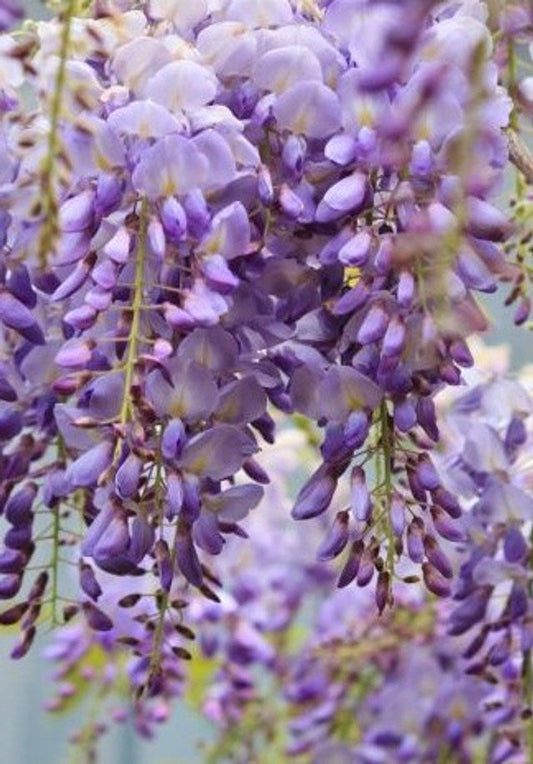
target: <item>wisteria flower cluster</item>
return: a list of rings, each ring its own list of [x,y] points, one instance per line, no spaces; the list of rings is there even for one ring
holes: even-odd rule
[[[170,700],[185,693],[196,662],[212,662],[217,667],[202,695],[205,713],[224,730],[238,722],[253,735],[221,740],[217,761],[233,746],[273,744],[322,762],[337,754],[349,761],[446,761],[451,752],[466,763],[481,749],[494,763],[533,752],[530,597],[532,500],[528,424],[531,401],[525,388],[501,375],[465,389],[474,360],[467,340],[490,325],[476,295],[504,288],[516,325],[529,324],[533,162],[526,140],[533,110],[525,52],[533,47],[533,13],[528,3],[415,0],[294,0],[146,0],[65,0],[49,21],[21,21],[19,5],[0,2],[0,333],[0,503],[3,543],[0,553],[0,598],[9,601],[0,623],[21,626],[12,657],[26,655],[40,628],[50,623],[56,632],[47,654],[58,662],[58,710],[83,691],[114,702],[117,686],[130,699],[113,708],[117,720],[131,713],[141,735],[169,716]],[[386,715],[392,690],[406,693],[406,715]],[[297,636],[308,609],[323,602],[307,640]],[[265,676],[277,687],[279,707],[260,702]],[[516,190],[508,210],[497,200],[511,174]],[[436,395],[454,388],[447,414],[438,416]],[[92,745],[102,729],[97,723],[79,739]],[[259,754],[252,748],[236,751],[240,762]]]

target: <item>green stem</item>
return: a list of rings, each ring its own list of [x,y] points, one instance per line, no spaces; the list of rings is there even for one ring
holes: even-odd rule
[[[394,444],[390,427],[386,401],[384,398],[380,405],[381,441],[382,446],[384,463],[385,483],[385,498],[386,504],[385,518],[388,541],[388,550],[387,554],[388,566],[391,577],[394,575],[395,553],[394,544],[394,534],[392,524],[390,511],[392,496],[392,466],[394,459]]]
[[[168,592],[163,591],[160,603],[156,626],[154,632],[153,645],[148,672],[148,682],[156,674],[160,667],[161,659],[161,649],[163,642],[164,635],[165,617],[169,604],[170,596]],[[176,548],[179,529],[179,524],[177,520],[175,528],[175,535],[171,550],[171,562],[172,568],[174,571],[176,560]],[[145,692],[149,689],[148,684],[145,688]]]
[[[146,244],[148,217],[148,203],[144,198],[141,205],[139,225],[137,254],[136,260],[133,301],[130,308],[131,312],[131,321],[128,342],[128,349],[124,367],[125,374],[123,396],[119,416],[119,422],[122,427],[127,424],[132,414],[132,409],[130,393],[133,380],[134,370],[137,359],[140,336],[140,324],[143,307],[143,298],[144,276],[146,256]],[[117,449],[121,446],[117,442]]]
[[[51,571],[51,598],[50,596],[52,626],[57,626],[59,622],[57,612],[58,595],[59,585],[59,567],[60,561],[59,552],[60,530],[60,504],[51,509],[52,513],[51,542],[52,540],[52,557],[50,565]],[[57,462],[64,465],[66,458],[66,452],[63,438],[59,435],[57,439]]]
[[[508,70],[508,87],[512,98],[516,85],[516,53],[514,43],[512,39],[509,39],[507,46]],[[518,123],[518,113],[513,99],[513,107],[509,119],[509,125],[513,130],[518,131],[519,126]]]
[[[42,267],[46,266],[48,254],[52,247],[58,231],[58,224],[57,220],[58,206],[55,194],[55,169],[59,145],[59,128],[62,106],[62,98],[66,80],[66,66],[70,48],[72,21],[76,8],[77,0],[68,0],[64,13],[60,44],[59,61],[51,106],[50,129],[48,135],[47,150],[41,171],[42,181],[42,205],[44,224],[39,242],[38,257]]]
[[[53,516],[52,541],[51,580],[51,597],[52,619],[52,626],[58,625],[57,607],[58,595],[59,565],[59,539],[60,529],[59,506],[52,508]]]
[[[528,711],[533,712],[533,675],[532,652],[530,648],[523,653],[523,662],[522,675],[524,683],[524,698]],[[533,762],[533,717],[526,722],[526,732],[527,744],[529,752],[529,760]]]
[[[523,655],[523,661],[522,672],[524,701],[529,712],[533,712],[533,674],[532,649],[527,649]],[[533,762],[533,715],[526,723],[526,735],[529,754],[529,760]],[[533,593],[533,581],[530,580],[527,587],[530,598]],[[533,551],[529,556],[529,567],[533,567]],[[533,530],[530,531],[530,543],[533,543]]]

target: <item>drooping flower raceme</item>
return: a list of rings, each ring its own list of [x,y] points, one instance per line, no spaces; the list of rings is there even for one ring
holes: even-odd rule
[[[323,519],[323,535],[313,550],[322,563],[341,558],[338,585],[371,585],[379,613],[393,604],[395,583],[422,580],[429,591],[444,598],[454,592],[454,563],[448,545],[465,543],[458,486],[447,485],[433,450],[440,437],[433,397],[440,389],[462,383],[462,369],[473,363],[466,339],[489,325],[474,296],[512,281],[511,301],[521,299],[517,324],[528,318],[524,271],[526,207],[514,224],[489,199],[500,191],[510,148],[504,132],[526,108],[502,73],[501,39],[493,40],[498,21],[483,2],[445,3],[417,0],[406,3],[334,0],[321,6],[284,0],[206,0],[192,4],[162,0],[85,5],[69,0],[55,19],[26,25],[2,39],[0,174],[0,325],[3,351],[0,369],[1,504],[5,518],[0,597],[17,598],[0,619],[22,625],[16,658],[30,648],[43,607],[55,625],[70,619],[74,633],[108,652],[131,649],[139,661],[133,671],[139,698],[175,695],[181,668],[166,683],[169,661],[183,658],[181,603],[200,592],[210,603],[222,599],[212,557],[235,546],[227,539],[246,535],[240,522],[259,504],[269,477],[256,455],[275,439],[275,411],[299,415],[320,451],[320,461],[297,493],[292,511],[295,520]],[[526,12],[502,14],[509,49],[521,44],[532,30]],[[272,656],[260,637],[243,625],[245,646],[228,647],[228,655],[258,651],[267,666]],[[78,594],[64,602],[63,577],[70,561],[78,569]],[[521,412],[509,436],[511,446],[521,441]],[[31,560],[46,555],[45,571],[30,573]],[[515,557],[520,541],[516,533],[505,542]],[[497,485],[500,467],[485,454]],[[121,616],[124,601],[133,608],[131,622]],[[516,165],[526,183],[528,163]]]

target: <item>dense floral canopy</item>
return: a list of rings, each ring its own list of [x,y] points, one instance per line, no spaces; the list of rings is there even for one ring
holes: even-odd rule
[[[490,325],[477,295],[503,289],[517,325],[528,324],[530,304],[533,159],[527,145],[533,111],[533,12],[528,2],[341,0],[320,3],[283,0],[94,0],[65,0],[47,21],[24,20],[14,0],[1,0],[0,15],[0,500],[4,549],[0,554],[0,598],[11,600],[0,621],[21,626],[13,657],[24,656],[42,624],[56,628],[48,653],[60,666],[56,709],[95,686],[128,689],[116,718],[132,714],[142,735],[167,716],[170,699],[189,691],[187,658],[215,662],[201,702],[222,730],[242,721],[292,756],[352,762],[440,761],[527,761],[532,754],[532,489],[530,376],[511,380],[494,360],[475,366],[469,339]],[[280,714],[257,705],[266,675],[273,681]],[[293,642],[311,601],[320,605],[306,638]],[[254,753],[222,749],[213,760],[252,761]]]

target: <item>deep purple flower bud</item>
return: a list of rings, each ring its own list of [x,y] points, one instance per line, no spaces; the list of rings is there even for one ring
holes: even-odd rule
[[[391,239],[387,238],[381,240],[376,254],[374,260],[374,266],[377,274],[383,276],[387,276],[391,269],[394,252],[394,247]]]
[[[287,216],[288,218],[297,220],[304,210],[304,204],[302,200],[286,183],[282,183],[279,193],[279,203],[283,211]]]
[[[197,480],[190,476],[186,476],[183,481],[183,500],[182,507],[180,512],[183,518],[190,524],[194,523],[199,517],[201,510],[201,499],[199,486]]]
[[[108,215],[117,208],[122,197],[123,189],[123,183],[113,174],[99,173],[97,178],[96,195],[94,205],[96,214],[99,219]]]
[[[462,601],[460,605],[452,611],[449,620],[448,634],[456,636],[461,635],[467,631],[473,626],[481,623],[484,618],[490,596],[492,591],[492,587],[480,587]]]
[[[519,303],[515,311],[513,318],[514,324],[517,326],[524,324],[528,319],[531,313],[531,300],[528,296],[524,296]]]
[[[506,560],[511,563],[518,563],[523,561],[528,552],[528,546],[520,529],[517,526],[513,525],[506,530],[503,547]]]
[[[480,239],[486,239],[497,242],[502,241],[508,236],[512,228],[507,218],[501,211],[485,201],[476,197],[470,197],[467,201],[467,206],[469,218],[468,227],[468,231],[474,236]]]
[[[319,515],[325,511],[329,506],[335,492],[337,485],[337,479],[332,472],[328,465],[322,464],[300,490],[297,496],[296,501],[291,513],[293,518],[298,520],[311,518]]]
[[[449,351],[452,358],[460,367],[467,368],[473,366],[474,360],[466,343],[461,339],[457,339],[450,343]]]
[[[389,600],[390,592],[390,572],[384,570],[379,573],[376,587],[375,596],[379,614],[381,615]]]
[[[88,255],[88,256],[79,261],[67,277],[61,282],[53,293],[50,298],[52,302],[57,302],[68,298],[80,289],[86,281],[95,263],[96,258],[93,252]]]
[[[262,164],[258,170],[258,195],[260,199],[265,206],[270,206],[274,199],[274,190],[270,171],[268,167]]]
[[[4,543],[7,548],[18,550],[26,550],[31,543],[33,534],[31,524],[8,530],[4,537]]]
[[[327,143],[324,150],[324,153],[327,159],[341,166],[345,166],[354,160],[357,154],[357,143],[354,137],[345,133],[341,133],[333,136]]]
[[[405,343],[406,331],[404,323],[400,316],[393,316],[389,323],[382,342],[382,354],[386,357],[392,357],[400,355],[402,353]]]
[[[435,528],[439,535],[448,540],[456,542],[464,540],[464,533],[452,521],[447,512],[437,505],[431,506],[431,513],[434,525]]]
[[[72,488],[87,487],[95,485],[104,472],[108,469],[111,463],[113,451],[113,444],[107,441],[98,444],[84,453],[68,466],[66,473],[66,480]]]
[[[0,599],[10,599],[16,595],[20,589],[22,584],[22,575],[18,574],[11,574],[0,577]]]
[[[375,303],[368,311],[359,329],[357,336],[357,340],[364,345],[374,342],[382,338],[386,333],[389,323],[389,316],[380,303]]]
[[[438,373],[441,378],[449,385],[459,385],[461,381],[461,373],[459,369],[452,363],[448,361],[445,361],[440,364]]]
[[[63,345],[56,355],[55,360],[56,364],[65,368],[74,368],[86,366],[91,358],[93,343],[89,341],[75,339],[69,341]]]
[[[36,632],[35,626],[29,626],[31,627],[24,631],[20,639],[13,649],[10,655],[11,658],[17,660],[25,656],[32,645]]]
[[[32,628],[38,619],[42,609],[42,604],[39,602],[33,602],[28,612],[24,618],[21,623],[21,628],[24,630],[28,630]]]
[[[194,327],[196,323],[193,317],[183,309],[167,302],[162,304],[165,321],[172,327],[183,331]]]
[[[13,402],[17,400],[17,394],[15,390],[8,381],[5,377],[0,375],[0,400],[3,400],[7,402]]]
[[[254,420],[252,424],[266,442],[270,444],[274,443],[275,437],[275,422],[269,414],[266,413]]]
[[[82,608],[88,624],[94,631],[110,631],[113,627],[113,623],[109,617],[98,608],[90,602],[83,602]]]
[[[81,545],[82,554],[89,556],[104,558],[121,554],[127,547],[129,543],[128,525],[125,510],[108,502],[98,513],[87,530]]]
[[[45,590],[49,580],[49,575],[46,570],[40,572],[35,579],[28,593],[28,601],[31,602],[39,600],[42,596]]]
[[[435,406],[433,401],[429,396],[419,398],[417,405],[417,416],[418,422],[422,428],[431,439],[436,442],[439,440],[439,432],[436,420]]]
[[[0,573],[5,574],[21,573],[23,572],[28,557],[19,550],[7,549],[0,553]]]
[[[131,528],[131,541],[128,550],[128,558],[135,564],[139,564],[151,549],[154,541],[154,530],[144,518],[136,517],[133,522]]]
[[[98,312],[102,312],[106,310],[110,307],[113,295],[111,290],[102,289],[100,286],[96,286],[86,292],[84,297],[85,303]]]
[[[117,471],[114,482],[117,493],[121,498],[129,498],[134,495],[138,487],[143,466],[141,459],[133,453],[130,453],[123,462]]]
[[[324,461],[331,464],[340,461],[349,457],[350,453],[346,446],[344,438],[343,428],[341,424],[335,423],[327,426],[324,440],[320,447],[321,454]]]
[[[180,474],[168,473],[166,482],[167,486],[167,509],[166,513],[167,519],[171,520],[177,516],[182,510],[184,498],[184,482],[182,477]]]
[[[28,271],[25,265],[20,264],[13,267],[6,284],[10,292],[21,302],[28,308],[33,309],[37,303],[37,295],[33,288]]]
[[[427,589],[438,597],[448,597],[451,593],[451,587],[449,583],[440,573],[435,567],[428,562],[423,562],[422,568],[424,583]]]
[[[424,545],[423,541],[424,529],[424,524],[420,518],[414,518],[410,523],[407,530],[407,546],[408,554],[411,560],[416,563],[420,563],[424,558]]]
[[[179,458],[186,440],[186,435],[183,423],[180,419],[172,419],[167,425],[164,430],[161,442],[161,448],[164,458],[171,461]]]
[[[355,579],[358,573],[362,555],[364,550],[364,545],[362,541],[355,541],[352,545],[345,564],[338,579],[337,587],[341,588],[345,587]]]
[[[418,140],[412,148],[410,164],[409,166],[411,173],[424,177],[430,174],[433,164],[433,159],[431,147],[427,140]]]
[[[358,267],[363,266],[367,261],[371,251],[373,240],[369,231],[363,230],[357,233],[348,240],[341,248],[338,254],[338,260],[347,266]]]
[[[514,582],[505,607],[505,614],[508,614],[512,620],[517,620],[523,617],[528,612],[529,600],[526,588],[520,584]]]
[[[160,212],[162,225],[168,237],[175,242],[179,242],[185,239],[187,234],[187,216],[185,210],[175,197],[167,197],[161,206]]]
[[[436,470],[431,461],[429,454],[425,453],[421,453],[418,458],[418,462],[416,466],[416,475],[421,486],[425,489],[431,491],[436,489],[440,484],[440,480]]]
[[[16,410],[6,408],[0,412],[0,441],[9,441],[21,431],[24,423],[21,412]]]
[[[21,602],[0,613],[0,625],[12,625],[19,622],[29,608],[29,602]]]
[[[15,330],[31,343],[35,345],[45,345],[45,339],[41,329],[35,320],[31,311],[8,291],[2,289],[0,292],[0,319],[6,326]]]
[[[402,535],[405,528],[405,504],[400,494],[394,493],[391,500],[390,509],[390,521],[394,533],[399,539]]]
[[[173,567],[167,542],[160,538],[156,543],[154,548],[154,552],[157,563],[158,564],[159,576],[162,588],[167,592],[169,592],[172,584],[173,574]]]
[[[97,311],[89,305],[84,304],[67,312],[64,317],[64,323],[71,327],[75,331],[82,331],[89,328],[94,325],[98,316]]]
[[[231,271],[226,260],[222,255],[215,254],[203,259],[201,265],[202,271],[206,279],[208,286],[221,294],[228,294],[237,288],[240,282],[238,277]]]
[[[370,294],[368,286],[365,281],[359,280],[357,284],[347,292],[340,297],[335,304],[332,310],[333,314],[339,316],[354,313],[366,303]]]
[[[209,512],[205,512],[200,514],[193,527],[193,538],[195,543],[202,549],[210,554],[215,555],[220,554],[225,544],[225,540],[219,530],[219,522],[214,513]]]
[[[67,232],[76,232],[84,230],[90,226],[94,217],[94,205],[95,193],[91,190],[86,190],[66,200],[61,206],[59,212],[59,225],[61,230]]]
[[[166,240],[164,228],[159,219],[153,217],[149,222],[147,228],[147,238],[150,250],[158,262],[163,262],[166,250]]]
[[[284,144],[282,152],[282,161],[285,169],[292,180],[299,181],[302,176],[305,157],[307,149],[307,145],[305,139],[301,136],[290,134]]]
[[[342,552],[346,545],[349,537],[348,528],[348,524],[349,516],[347,511],[340,511],[337,514],[334,522],[328,534],[320,546],[317,554],[319,561],[326,561],[335,558]]]
[[[431,492],[433,501],[440,507],[446,511],[448,515],[454,519],[461,517],[462,512],[459,504],[455,497],[448,491],[441,486],[440,486]]]
[[[190,235],[198,239],[202,237],[208,229],[210,222],[210,213],[205,199],[200,189],[195,188],[186,195],[183,204],[187,218],[187,228]]]
[[[363,410],[359,410],[350,413],[344,427],[344,440],[346,445],[350,450],[354,450],[360,447],[365,442],[368,435],[370,424],[368,415]]]
[[[80,566],[80,574],[79,579],[82,590],[93,600],[97,601],[102,592],[102,590],[90,565],[83,563]]]
[[[115,286],[117,282],[118,272],[117,266],[110,260],[102,260],[92,270],[91,277],[95,284],[103,290],[108,291],[112,290]]]
[[[131,236],[130,234],[125,226],[122,226],[117,229],[115,233],[102,249],[102,253],[108,258],[118,265],[123,265],[128,261],[131,247]],[[150,223],[148,227],[150,229]]]
[[[17,528],[31,525],[33,518],[32,506],[37,492],[37,485],[34,483],[27,483],[23,488],[11,495],[5,507],[5,517],[13,526]]]
[[[357,466],[352,469],[351,478],[351,486],[350,493],[351,509],[355,519],[364,522],[369,522],[371,516],[372,504],[369,492],[366,484],[366,480],[364,471],[361,467]]]
[[[411,399],[407,398],[394,403],[394,425],[402,432],[406,432],[415,426],[417,422],[416,406]]]
[[[71,376],[64,377],[55,380],[52,385],[52,390],[60,395],[69,395],[75,393],[79,388],[79,380],[76,374]]]
[[[466,649],[463,651],[462,656],[467,659],[470,659],[476,655],[483,646],[486,640],[489,633],[489,629],[484,625],[468,645]]]
[[[422,504],[426,503],[426,491],[421,484],[415,465],[410,460],[406,466],[406,473],[411,493],[416,500]]]
[[[5,441],[10,440],[22,430],[24,423],[21,412],[7,408],[0,412],[0,441]]]
[[[402,270],[398,282],[397,300],[400,307],[403,308],[409,308],[413,301],[416,289],[413,275],[410,271]]]
[[[185,528],[179,532],[176,544],[176,556],[177,564],[185,577],[193,586],[201,587],[203,582],[203,577],[201,567],[190,533]]]
[[[527,441],[527,431],[523,419],[514,416],[509,423],[505,436],[505,447],[507,451],[512,453]]]
[[[453,571],[449,559],[442,550],[434,537],[428,534],[426,534],[423,539],[423,544],[426,556],[431,564],[446,578],[453,578]]]
[[[487,654],[488,661],[491,666],[500,666],[508,660],[510,656],[510,640],[508,635],[506,635],[496,643],[492,645]]]
[[[365,549],[362,554],[357,575],[357,586],[363,587],[369,584],[373,577],[375,569],[373,556],[369,549]]]
[[[326,192],[316,211],[315,218],[317,222],[323,223],[338,219],[348,212],[352,212],[354,215],[359,213],[364,207],[368,191],[368,185],[366,176],[362,173],[356,172],[351,175],[339,181],[329,188]]]
[[[257,482],[262,484],[266,484],[270,483],[270,477],[257,461],[252,458],[249,458],[243,463],[242,468],[251,479]]]

